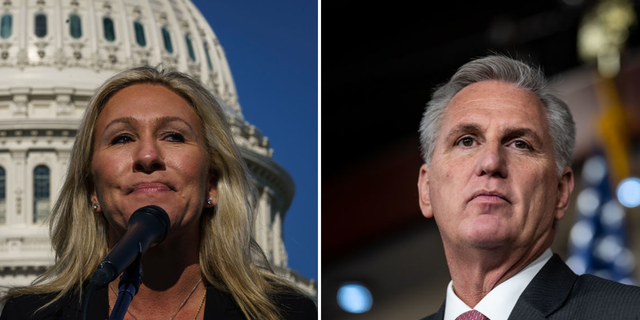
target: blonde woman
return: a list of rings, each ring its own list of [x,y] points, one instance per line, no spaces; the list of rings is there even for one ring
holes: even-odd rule
[[[70,168],[58,200],[51,213],[52,244],[56,253],[56,264],[38,279],[33,286],[11,289],[5,299],[6,303],[1,319],[81,319],[83,289],[103,258],[125,233],[130,216],[139,207],[157,204],[169,214],[171,231],[162,243],[149,249],[142,258],[143,282],[125,317],[132,320],[157,319],[317,319],[317,310],[314,303],[281,278],[271,272],[260,248],[251,237],[254,190],[245,164],[234,142],[222,110],[210,93],[193,79],[178,72],[166,72],[147,67],[124,71],[106,82],[93,97],[83,119],[72,151]],[[117,298],[118,278],[107,287],[93,293],[87,311],[88,319],[106,319]]]

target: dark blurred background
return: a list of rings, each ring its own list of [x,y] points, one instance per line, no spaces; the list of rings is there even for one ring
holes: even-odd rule
[[[636,18],[639,1],[605,1],[620,5],[607,19],[609,24],[626,24],[623,45],[619,45],[620,70],[611,82],[599,75],[596,62],[579,59],[578,34],[585,17],[604,1],[589,0],[542,0],[538,1],[477,1],[387,2],[383,4],[357,1],[323,2],[321,8],[321,310],[324,319],[418,319],[436,311],[444,299],[447,284],[450,280],[439,234],[434,221],[423,218],[419,209],[416,183],[421,161],[417,131],[421,115],[434,87],[448,80],[458,67],[472,59],[494,53],[504,54],[540,65],[549,77],[555,79],[557,92],[570,105],[578,128],[578,138],[574,160],[576,184],[571,208],[560,224],[552,250],[566,259],[570,256],[569,241],[580,235],[570,231],[582,215],[575,202],[582,190],[590,186],[582,177],[584,162],[602,151],[609,166],[626,166],[625,176],[640,176],[640,41]],[[370,310],[361,314],[347,313],[339,307],[336,297],[341,284],[355,281],[367,286],[374,300]],[[625,207],[621,238],[636,265],[640,262],[640,210]],[[606,112],[617,116],[605,135],[623,145],[624,154],[615,162],[600,130]],[[637,281],[639,268],[626,265],[632,275],[624,281]],[[624,177],[611,172],[609,185],[613,187]]]

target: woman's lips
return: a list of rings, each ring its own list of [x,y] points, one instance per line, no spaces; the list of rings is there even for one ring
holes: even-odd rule
[[[131,188],[131,192],[129,192],[130,194],[145,193],[156,193],[172,191],[170,187],[165,184],[161,183],[140,183],[135,185]]]

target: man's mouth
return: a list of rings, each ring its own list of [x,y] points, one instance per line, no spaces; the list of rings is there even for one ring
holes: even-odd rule
[[[499,192],[495,191],[480,190],[475,192],[474,192],[472,196],[468,201],[476,201],[488,203],[499,203],[504,202],[511,203],[507,197],[503,194]]]

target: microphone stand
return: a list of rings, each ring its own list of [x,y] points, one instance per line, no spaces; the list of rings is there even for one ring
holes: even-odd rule
[[[109,320],[122,320],[126,314],[127,310],[132,299],[137,292],[142,281],[142,272],[140,260],[141,255],[139,255],[134,262],[129,265],[122,274],[119,283],[119,291],[117,299],[110,315]]]
[[[109,285],[122,272],[120,283],[120,291],[110,319],[123,319],[129,304],[137,292],[142,281],[142,276],[140,268],[140,258],[148,248],[161,242],[165,239],[170,227],[170,220],[165,210],[158,206],[150,205],[138,209],[132,214],[127,231],[101,263],[92,275],[86,290],[82,308],[82,319],[87,320],[90,297],[96,291]]]

